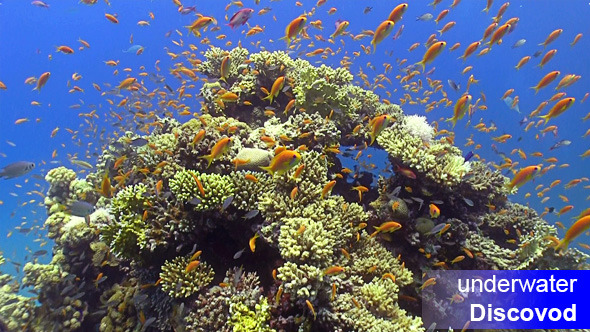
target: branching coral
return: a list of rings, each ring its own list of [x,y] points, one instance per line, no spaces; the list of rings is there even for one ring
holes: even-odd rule
[[[166,262],[162,267],[162,271],[160,274],[162,290],[172,297],[179,298],[183,298],[191,296],[209,284],[213,279],[214,273],[211,267],[204,261],[200,261],[197,266],[187,271],[187,267],[191,262],[189,257],[179,256]],[[196,261],[191,263],[196,263]]]
[[[459,149],[447,143],[437,142],[429,145],[425,145],[421,137],[407,134],[399,123],[395,123],[394,125],[386,129],[377,137],[377,141],[396,163],[400,163],[415,170],[432,181],[438,186],[451,188],[457,186],[461,180],[470,170],[469,163],[464,161]]]
[[[170,181],[170,187],[173,194],[181,201],[189,201],[196,198],[200,201],[192,204],[196,210],[208,210],[220,207],[224,200],[234,193],[234,189],[230,177],[225,175],[201,173],[196,171],[187,170],[176,173]]]
[[[132,258],[137,256],[140,249],[145,247],[146,243],[145,230],[147,226],[142,218],[143,211],[148,207],[148,198],[146,197],[147,187],[143,183],[127,187],[117,193],[112,201],[111,210],[116,220],[110,221],[109,223],[101,225],[101,240],[108,244],[114,253],[126,258]]]

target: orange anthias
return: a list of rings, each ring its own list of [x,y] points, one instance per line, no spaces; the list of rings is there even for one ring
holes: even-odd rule
[[[555,249],[556,250],[565,251],[572,240],[587,230],[590,226],[590,216],[584,216],[576,221],[567,231],[564,238],[560,242]]]

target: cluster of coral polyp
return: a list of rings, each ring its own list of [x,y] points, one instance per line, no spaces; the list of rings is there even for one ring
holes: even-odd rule
[[[439,134],[421,117],[404,115],[399,106],[381,103],[377,95],[352,84],[353,77],[345,68],[315,67],[305,60],[293,59],[283,52],[249,54],[243,47],[228,51],[212,47],[193,69],[208,78],[201,88],[202,106],[197,119],[181,123],[171,118],[161,118],[148,136],[129,132],[111,144],[101,156],[95,172],[80,180],[73,171],[60,167],[46,174],[50,187],[45,203],[48,209],[47,230],[54,241],[53,260],[48,265],[27,263],[23,283],[36,289],[38,304],[17,294],[5,279],[0,294],[0,318],[14,330],[28,326],[47,331],[130,331],[134,330],[197,331],[424,331],[420,316],[422,271],[426,269],[491,269],[580,268],[587,257],[573,249],[557,260],[550,239],[557,232],[530,209],[507,202],[506,178],[477,161],[465,161],[460,150]],[[373,148],[387,152],[392,168],[377,178],[364,156],[371,137],[376,138]],[[275,174],[262,170],[283,150],[299,151],[301,160],[293,168],[275,164]],[[88,222],[66,207],[84,201],[96,207]],[[342,167],[342,156],[355,156],[359,164],[354,170]],[[396,222],[395,232],[373,231],[385,222]],[[387,115],[392,120],[381,129],[374,119]],[[220,69],[229,63],[222,80]],[[440,211],[432,214],[431,203]]]

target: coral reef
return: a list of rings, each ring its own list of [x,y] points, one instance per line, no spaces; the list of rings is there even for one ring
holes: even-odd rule
[[[466,161],[450,137],[437,131],[421,116],[404,115],[400,106],[380,101],[378,94],[353,84],[353,75],[345,68],[318,67],[281,51],[252,53],[241,47],[228,51],[210,46],[203,61],[188,56],[171,71],[179,78],[205,78],[190,89],[184,80],[178,94],[199,93],[201,108],[171,98],[166,91],[149,97],[133,91],[127,104],[144,105],[141,116],[154,121],[123,129],[104,149],[94,170],[84,177],[62,166],[49,171],[45,177],[49,185],[44,203],[48,213],[44,226],[54,246],[50,263],[28,262],[22,284],[0,274],[0,320],[11,329],[23,329],[28,324],[44,331],[425,331],[420,316],[420,278],[423,269],[586,269],[588,256],[574,249],[558,257],[552,246],[556,230],[527,207],[507,201],[506,177],[479,161]],[[388,155],[390,166],[379,176],[360,157],[374,137],[373,148]],[[296,167],[286,170],[291,161],[278,160],[285,149],[298,152],[302,158]],[[192,118],[183,123],[173,118],[173,108]],[[30,288],[38,297],[30,298],[18,294],[20,286]],[[353,170],[343,166],[343,158],[354,159],[358,166]],[[86,214],[71,210],[75,202],[89,208]],[[262,167],[272,164],[286,172],[268,173]],[[393,221],[397,227],[389,233],[379,226]],[[377,129],[376,121],[382,116],[392,123]],[[278,81],[283,86],[269,99],[271,87]]]

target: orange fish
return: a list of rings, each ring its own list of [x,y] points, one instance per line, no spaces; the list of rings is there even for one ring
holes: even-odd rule
[[[333,180],[329,182],[323,187],[321,194],[321,198],[323,199],[330,193],[332,189],[335,185],[336,184],[336,180]]]
[[[39,78],[37,81],[36,87],[32,90],[35,90],[40,91],[42,87],[46,84],[50,76],[50,72],[44,72]]]
[[[274,82],[272,86],[271,90],[266,97],[262,98],[262,100],[269,100],[270,103],[272,103],[274,98],[278,96],[279,93],[282,89],[284,85],[285,80],[285,76],[279,76]]]
[[[186,274],[192,271],[199,266],[200,262],[201,261],[196,260],[192,260],[194,261],[189,262],[186,267],[185,270],[185,274]]]
[[[389,126],[389,125],[393,120],[393,118],[389,115],[381,115],[372,119],[369,123],[370,130],[369,134],[371,138],[371,141],[369,145],[373,144],[376,138],[382,131],[384,129]]]
[[[57,52],[61,52],[65,54],[73,54],[74,52],[74,51],[71,47],[65,46],[57,46]]]
[[[574,46],[581,38],[583,35],[582,33],[578,33],[575,37],[573,41],[572,42],[571,44],[570,42],[570,46]]]
[[[525,183],[529,181],[540,171],[540,167],[535,165],[533,166],[529,166],[522,169],[517,172],[512,180],[506,185],[508,189],[512,190],[514,187],[518,188],[525,184]]]
[[[404,14],[408,7],[408,3],[402,3],[395,7],[391,12],[387,20],[391,21],[395,23],[399,22]]]
[[[275,156],[271,161],[269,166],[262,166],[261,169],[268,171],[271,175],[278,174],[282,174],[286,172],[295,166],[299,163],[301,159],[301,155],[297,151],[289,150],[284,150]]]
[[[528,63],[531,58],[531,56],[524,56],[524,57],[520,59],[518,63],[515,67],[518,70],[527,63]]]
[[[539,67],[543,68],[543,67],[546,63],[550,61],[557,52],[557,49],[551,49],[553,50],[549,50],[543,57],[541,61],[538,66]]]
[[[371,44],[373,47],[373,53],[375,53],[377,44],[381,43],[392,31],[395,24],[394,22],[389,20],[385,20],[378,26],[372,39]]]
[[[383,222],[380,226],[374,226],[375,230],[375,232],[371,234],[371,238],[377,235],[378,233],[383,232],[389,233],[394,232],[402,228],[402,226],[400,223],[393,221]]]
[[[550,33],[544,42],[539,44],[539,46],[543,46],[545,47],[559,37],[563,31],[563,29],[556,29]]]
[[[307,16],[299,16],[288,24],[285,30],[285,36],[280,39],[285,39],[288,45],[290,45],[292,39],[296,38],[297,36],[305,26],[307,20]]]
[[[210,154],[205,156],[199,157],[205,159],[208,161],[208,167],[211,165],[212,161],[222,156],[228,151],[231,140],[230,138],[224,137],[219,140],[213,147]]]
[[[425,65],[432,62],[444,49],[446,45],[446,42],[442,41],[438,42],[437,42],[430,46],[424,55],[422,60],[421,61],[416,63],[422,66],[423,71],[423,73],[425,69]]]
[[[332,266],[325,269],[324,272],[325,275],[331,275],[338,274],[342,272],[344,272],[345,268],[340,266]]]
[[[535,90],[535,94],[537,94],[540,89],[545,87],[551,83],[553,81],[560,75],[560,71],[552,71],[544,76],[535,87],[530,87]]]
[[[454,113],[453,117],[446,120],[447,121],[449,121],[453,123],[453,129],[455,126],[457,121],[463,118],[467,111],[470,107],[471,99],[472,101],[472,96],[468,94],[463,96],[455,103],[454,109]]]
[[[115,16],[111,14],[106,13],[105,15],[105,19],[106,18],[111,22],[116,24],[119,23],[119,22],[116,16]]]
[[[545,125],[549,120],[550,119],[556,117],[568,109],[574,104],[576,98],[570,97],[569,98],[565,98],[557,102],[546,115],[539,116],[539,117],[544,119],[545,121]]]
[[[501,26],[492,34],[490,41],[488,44],[491,48],[494,44],[501,44],[501,40],[505,34],[509,31],[510,27],[511,27],[510,24],[505,24]]]
[[[442,19],[444,19],[450,11],[448,10],[450,9],[445,9],[440,12],[435,20],[434,20],[437,25]]]
[[[590,216],[584,216],[576,221],[567,231],[564,238],[560,242],[555,249],[556,250],[565,251],[572,240],[586,231],[590,226]]]
[[[467,57],[474,53],[480,45],[482,43],[479,41],[478,41],[471,43],[466,49],[461,57],[457,58],[459,59],[463,59],[463,61],[465,61]]]

